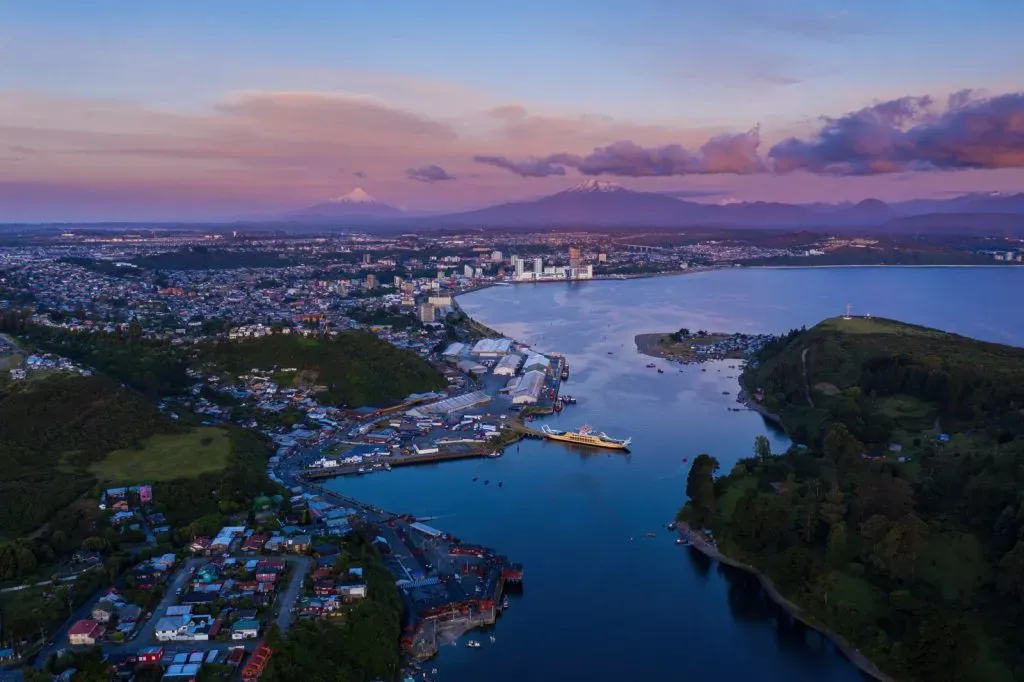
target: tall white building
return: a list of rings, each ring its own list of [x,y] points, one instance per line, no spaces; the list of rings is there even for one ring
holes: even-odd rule
[[[539,257],[534,259],[533,264],[533,270],[535,274],[539,275],[543,273],[543,259]]]
[[[502,252],[498,250],[494,250],[491,254],[490,258],[492,263],[499,263],[503,261],[503,256]]]
[[[523,277],[525,270],[525,263],[522,259],[516,258],[514,263],[515,271],[515,275],[516,279],[520,279]]]
[[[465,265],[464,268],[464,276],[467,278],[471,278],[473,275],[473,267],[469,265]]]

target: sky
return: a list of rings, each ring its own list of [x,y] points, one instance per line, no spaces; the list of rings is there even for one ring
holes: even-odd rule
[[[274,217],[362,187],[379,200],[410,211],[447,212],[545,195],[591,178],[708,201],[840,202],[875,197],[888,201],[1024,189],[1024,4],[1017,0],[533,0],[241,1],[232,0],[38,0],[0,4],[0,221],[226,219]]]

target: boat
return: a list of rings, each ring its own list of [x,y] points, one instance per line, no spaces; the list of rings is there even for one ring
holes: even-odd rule
[[[613,355],[613,352],[609,351],[606,353],[609,355]]]
[[[658,368],[657,371],[659,374],[663,374],[664,372],[664,370],[660,368]]]
[[[489,638],[490,643],[492,643],[492,644],[496,642],[496,637],[493,635],[492,634]]]
[[[489,485],[489,479],[484,481],[484,485]]]
[[[680,537],[675,540],[675,544],[678,545],[686,545],[690,544],[688,540],[685,539]]]
[[[656,534],[652,532],[649,532],[645,534],[645,537],[650,538],[655,538],[656,536]]]
[[[509,608],[509,601],[507,597],[507,596],[503,598],[502,608],[505,609]]]
[[[548,439],[610,449],[628,450],[632,438],[620,439],[613,438],[602,432],[594,433],[591,427],[586,425],[580,427],[579,431],[569,431],[554,429],[545,424],[542,428],[542,432]]]
[[[502,452],[500,451],[493,451],[487,455],[490,458],[498,458],[502,456]]]
[[[648,368],[654,368],[656,367],[655,363],[649,363],[645,366]]]
[[[478,479],[478,477],[474,476],[472,479],[473,482],[476,482]]]
[[[499,482],[498,485],[498,487],[502,487],[503,486],[503,482]]]
[[[562,404],[576,404],[577,402],[576,397],[570,395],[566,395],[561,397]]]
[[[475,640],[469,640],[466,645],[469,648],[478,648],[481,646],[479,642]]]
[[[562,411],[563,407],[562,402],[560,401],[556,401],[553,405],[553,411],[558,412]]]

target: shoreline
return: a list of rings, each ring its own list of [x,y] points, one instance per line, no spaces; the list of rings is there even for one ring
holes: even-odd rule
[[[812,622],[805,616],[802,608],[782,595],[769,578],[758,569],[728,556],[719,551],[716,547],[708,544],[685,522],[680,521],[676,524],[680,536],[690,541],[691,546],[709,558],[736,569],[744,571],[756,577],[762,588],[774,602],[791,616],[828,639],[839,649],[848,660],[862,672],[881,682],[895,682],[894,678],[887,675],[875,664],[839,634]]]

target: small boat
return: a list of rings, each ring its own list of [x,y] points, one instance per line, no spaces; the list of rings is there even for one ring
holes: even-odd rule
[[[609,351],[606,353],[609,355],[613,355],[613,352]]]
[[[562,411],[563,407],[561,401],[556,401],[553,405],[553,411],[558,412]]]
[[[500,451],[493,451],[487,455],[490,458],[498,458],[502,456],[502,452]]]
[[[645,366],[648,368],[654,368],[656,367],[655,363],[649,363]]]
[[[652,532],[649,532],[645,534],[645,537],[650,538],[655,538],[656,536],[656,534]]]
[[[658,368],[657,371],[659,374],[663,374],[664,372],[664,370],[660,368]]]
[[[475,640],[469,640],[466,645],[469,648],[478,648],[481,646],[479,642]]]
[[[690,541],[688,541],[683,538],[678,538],[674,541],[676,545],[688,545]]]
[[[505,609],[509,608],[509,601],[507,597],[507,596],[503,598],[502,608]]]
[[[730,392],[728,391],[723,391],[722,394],[725,395],[730,395]]]
[[[502,487],[503,486],[503,482],[499,482],[498,485],[498,487]]]
[[[478,477],[474,476],[472,479],[473,482],[476,482],[478,479]]]
[[[490,643],[492,643],[492,644],[496,642],[496,637],[493,635],[492,634],[489,638]]]
[[[489,480],[485,480],[484,483],[484,485],[489,485]]]

